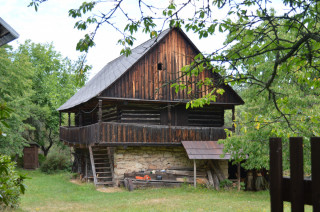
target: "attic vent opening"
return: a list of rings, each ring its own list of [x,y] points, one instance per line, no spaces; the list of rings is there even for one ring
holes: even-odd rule
[[[163,64],[161,62],[157,64],[157,70],[163,70]]]

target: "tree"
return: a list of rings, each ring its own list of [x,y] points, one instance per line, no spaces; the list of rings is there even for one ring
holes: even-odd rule
[[[31,97],[30,115],[26,121],[31,126],[26,132],[26,136],[28,140],[37,143],[46,156],[53,145],[59,143],[59,114],[56,109],[74,94],[77,89],[83,85],[86,78],[86,74],[82,74],[80,82],[75,73],[78,69],[77,64],[66,58],[62,58],[61,54],[55,51],[52,44],[36,44],[29,41],[27,41],[19,47],[18,51],[28,56],[30,62],[34,69],[34,74],[32,78],[32,90],[34,91]]]
[[[0,48],[0,100],[3,110],[1,110],[1,118],[0,127],[2,134],[0,137],[0,153],[7,154],[14,154],[22,152],[22,148],[27,141],[23,136],[23,132],[29,126],[23,122],[28,118],[31,103],[30,98],[33,93],[31,85],[31,80],[34,70],[25,55],[14,52],[7,46]]]
[[[232,156],[241,161],[248,157],[248,159],[244,165],[249,169],[255,168],[260,169],[269,167],[268,158],[268,136],[282,137],[285,141],[285,146],[288,146],[288,138],[291,136],[305,136],[304,150],[306,162],[306,170],[310,171],[310,153],[310,143],[308,138],[312,136],[320,136],[320,113],[320,99],[318,98],[320,94],[320,90],[309,86],[314,84],[313,79],[317,78],[319,73],[314,69],[310,69],[305,73],[298,67],[290,64],[290,63],[284,63],[285,67],[279,70],[272,86],[273,91],[279,96],[275,105],[270,105],[269,98],[275,97],[266,92],[260,92],[260,86],[253,83],[249,86],[241,87],[241,93],[247,104],[244,105],[235,123],[237,126],[237,133],[223,141],[227,150],[235,155]],[[255,76],[256,80],[260,81],[265,78],[271,75],[273,71],[273,60],[277,57],[275,53],[269,52],[268,54],[253,58],[242,65],[242,69],[249,75]],[[292,39],[292,32],[281,29],[280,34],[287,39]],[[306,74],[310,80],[301,80],[300,76]],[[285,160],[285,168],[289,168],[288,160]],[[288,74],[288,70],[293,70],[292,74]],[[289,154],[286,147],[285,155]],[[279,110],[283,112],[285,116],[278,112]],[[249,49],[249,51],[254,51],[254,49]]]

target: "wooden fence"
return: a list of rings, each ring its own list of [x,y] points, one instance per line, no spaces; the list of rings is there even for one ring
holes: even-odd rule
[[[313,211],[320,211],[320,137],[311,137],[311,163],[312,179],[304,179],[303,166],[303,137],[290,137],[290,178],[286,177],[283,177],[282,162],[282,143],[281,138],[270,138],[270,185],[271,207],[271,211],[274,212],[283,211],[283,201],[291,202],[291,209],[293,212],[298,211],[304,211],[304,204],[313,205]]]

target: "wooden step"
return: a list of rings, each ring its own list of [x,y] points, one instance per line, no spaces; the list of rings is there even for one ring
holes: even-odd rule
[[[110,169],[110,167],[96,167],[96,169]]]
[[[110,185],[114,183],[112,181],[108,181],[106,182],[98,182],[95,184],[100,185]]]
[[[108,179],[112,178],[112,176],[108,177],[99,177],[98,175],[97,179]]]
[[[96,174],[110,174],[112,172],[96,172]]]
[[[94,163],[95,165],[106,164],[106,162],[104,163]]]

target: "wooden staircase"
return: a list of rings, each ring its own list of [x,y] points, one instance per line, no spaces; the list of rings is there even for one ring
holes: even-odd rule
[[[98,185],[107,185],[111,186],[115,183],[113,181],[114,177],[112,160],[110,148],[109,147],[95,146],[89,146],[90,159],[91,163],[94,180],[94,184],[97,186]]]

